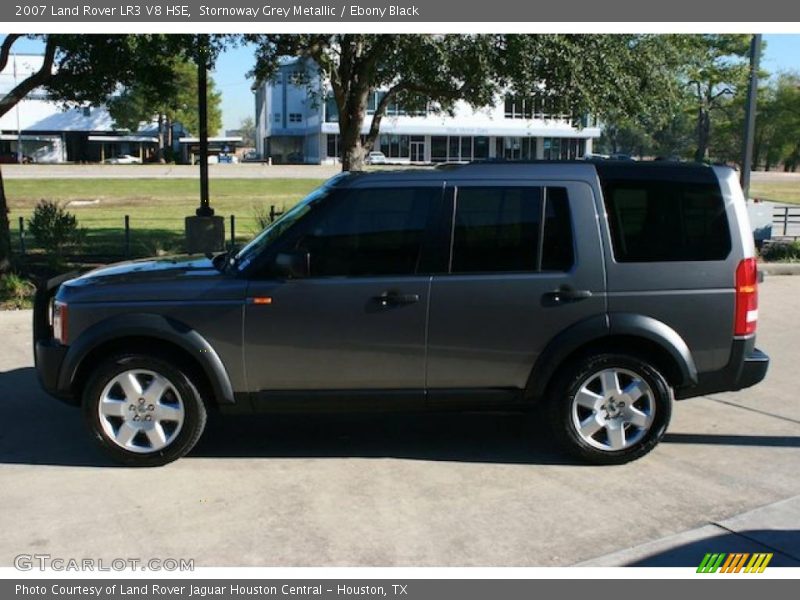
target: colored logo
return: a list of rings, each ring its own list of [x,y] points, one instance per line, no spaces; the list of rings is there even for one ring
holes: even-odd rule
[[[767,567],[773,556],[773,553],[707,553],[704,557],[697,569],[696,573],[737,573],[741,572],[748,573],[763,573]]]

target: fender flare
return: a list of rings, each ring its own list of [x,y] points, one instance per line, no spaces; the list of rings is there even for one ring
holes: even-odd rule
[[[680,377],[679,387],[696,384],[698,380],[697,370],[692,354],[683,338],[673,329],[664,323],[652,317],[633,313],[610,313],[606,315],[594,316],[574,324],[554,337],[539,355],[528,379],[525,395],[528,400],[542,398],[552,377],[567,357],[583,346],[615,336],[625,336],[644,339],[657,345],[668,354],[676,366]]]
[[[197,360],[210,382],[218,403],[231,404],[235,402],[233,389],[230,378],[220,357],[208,341],[196,331],[176,320],[160,315],[145,313],[136,313],[114,316],[99,322],[89,327],[70,345],[59,373],[59,389],[70,389],[85,358],[100,345],[124,337],[145,337],[169,342],[183,349]]]

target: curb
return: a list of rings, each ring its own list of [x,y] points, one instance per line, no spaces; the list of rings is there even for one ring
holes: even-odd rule
[[[660,567],[697,567],[705,552],[716,551],[741,552],[772,552],[775,556],[772,566],[800,567],[800,537],[796,534],[797,524],[800,520],[800,495],[747,511],[718,522],[709,522],[699,527],[574,564],[577,567],[612,567],[635,566]]]
[[[758,270],[766,275],[774,276],[777,275],[800,275],[800,263],[778,263],[780,262],[768,263],[760,262],[758,265]]]

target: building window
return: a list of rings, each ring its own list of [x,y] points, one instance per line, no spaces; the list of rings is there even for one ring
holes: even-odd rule
[[[535,138],[523,137],[500,137],[496,138],[496,157],[506,160],[531,160],[536,158],[536,142]]]
[[[447,162],[447,136],[431,136],[431,158],[432,162]]]
[[[380,151],[388,158],[409,158],[409,136],[405,135],[390,135],[384,134],[380,136],[379,141]]]
[[[474,138],[474,147],[473,157],[475,160],[488,159],[489,157],[489,138],[484,136],[479,136]]]
[[[546,160],[573,160],[583,158],[585,154],[586,143],[584,139],[568,138],[543,138],[543,158]]]
[[[338,142],[338,135],[333,134],[329,134],[326,136],[327,148],[326,156],[332,158],[341,158],[340,150]]]
[[[294,123],[298,123],[302,122],[302,114],[300,113],[290,113],[289,116],[289,122]]]
[[[276,122],[276,123],[281,121],[281,113],[274,113],[273,118],[274,122]]]
[[[331,94],[327,94],[325,101],[325,122],[338,122],[339,118],[338,109],[335,98]]]

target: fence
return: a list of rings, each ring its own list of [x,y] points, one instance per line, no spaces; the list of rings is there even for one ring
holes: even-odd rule
[[[772,237],[789,237],[796,238],[800,237],[800,205],[792,206],[784,205],[786,206],[777,206],[773,208],[773,218],[772,222],[773,228],[772,233]]]
[[[131,215],[127,214],[119,217],[102,217],[84,216],[79,221],[82,237],[81,242],[67,247],[63,254],[64,258],[105,260],[123,258],[136,258],[166,254],[179,254],[185,252],[184,219]],[[250,239],[267,224],[273,222],[284,212],[271,205],[268,212],[261,215],[238,217],[233,214],[225,216],[227,228],[225,246],[231,248]],[[20,216],[12,230],[20,256],[24,256],[37,253],[41,249],[27,229],[25,218]]]

